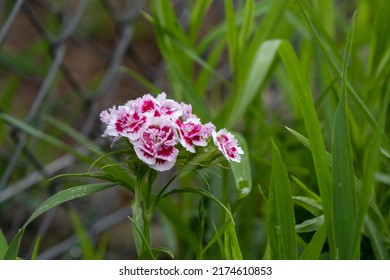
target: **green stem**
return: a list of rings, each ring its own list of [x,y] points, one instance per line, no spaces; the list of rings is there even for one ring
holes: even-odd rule
[[[144,226],[143,228],[143,232],[145,239],[147,243],[143,245],[143,250],[141,251],[145,252],[149,246],[150,249],[151,247],[151,231],[150,227],[152,218],[153,218],[154,212],[154,207],[155,203],[154,202],[153,204],[151,192],[152,194],[151,188],[152,190],[153,183],[156,177],[156,173],[152,170],[148,170],[145,175],[145,180],[143,181],[144,185],[142,187],[143,202],[143,206],[142,217]]]
[[[135,200],[133,204],[133,220],[132,218],[133,226],[136,228],[134,232],[134,239],[137,250],[138,256],[143,258],[147,257],[153,259],[154,257],[151,250],[151,233],[150,227],[154,212],[154,208],[155,204],[153,195],[152,194],[152,187],[155,180],[157,174],[156,171],[148,169],[140,168],[137,173],[137,183],[135,187]]]

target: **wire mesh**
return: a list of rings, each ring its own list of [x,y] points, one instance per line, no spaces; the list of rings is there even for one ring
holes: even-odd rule
[[[121,65],[141,69],[153,80],[158,78],[160,60],[152,43],[145,44],[144,39],[152,36],[152,31],[146,28],[139,40],[150,55],[146,57],[131,44],[135,37],[134,26],[138,24],[145,28],[139,18],[140,11],[147,5],[147,1],[95,1],[91,0],[69,1],[0,1],[0,112],[8,114],[20,120],[29,127],[65,142],[82,153],[88,154],[86,149],[69,135],[56,129],[56,122],[67,125],[85,137],[99,143],[101,131],[97,119],[100,111],[121,99],[127,100],[146,90],[129,77],[121,74],[118,70]],[[8,239],[12,238],[32,211],[44,198],[62,188],[57,180],[48,181],[56,174],[85,168],[72,155],[51,147],[39,135],[32,135],[8,123],[0,122],[0,217],[0,227]],[[21,248],[22,257],[31,257],[34,242],[40,236],[57,235],[57,240],[49,241],[38,258],[59,258],[77,244],[77,239],[69,228],[69,221],[67,227],[61,226],[61,219],[68,206],[62,206],[51,211],[31,226],[29,231]],[[123,207],[116,202],[123,193],[115,189],[110,191],[110,195],[100,196],[94,206],[86,206],[85,203],[74,202],[73,207],[81,209],[93,216],[88,225],[90,236],[96,236],[101,232],[120,224],[129,214],[129,207]],[[129,257],[128,252],[121,252],[107,257],[116,258]],[[125,242],[131,238],[124,236]],[[76,252],[74,258],[81,252]]]

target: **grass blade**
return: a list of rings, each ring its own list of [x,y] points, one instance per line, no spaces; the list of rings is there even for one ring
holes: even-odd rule
[[[39,250],[41,242],[42,236],[43,235],[39,235],[35,242],[32,255],[31,258],[31,260],[37,260]]]
[[[229,260],[241,260],[243,259],[239,244],[234,225],[233,223],[228,223],[227,228],[224,233],[224,246],[225,258]],[[229,214],[227,211],[225,218],[225,223],[230,220]],[[230,208],[228,205],[228,207],[230,213]]]
[[[1,229],[0,230],[0,260],[2,260],[5,255],[8,248],[7,240],[6,239]]]
[[[308,245],[305,249],[300,256],[300,260],[318,260],[320,257],[327,236],[326,234],[326,230],[325,223],[321,225],[321,226],[316,232]]]
[[[347,45],[343,61],[342,80],[340,96],[340,100],[336,112],[333,137],[332,185],[333,201],[333,211],[335,234],[335,249],[337,252],[337,258],[344,259],[358,258],[352,254],[352,245],[353,231],[357,212],[356,199],[356,195],[352,155],[352,149],[348,123],[347,108],[347,94],[346,90],[347,72],[347,68],[352,47],[353,37],[355,25],[355,15],[352,19],[350,28],[347,39]]]
[[[229,60],[230,64],[231,72],[234,73],[236,72],[236,68],[237,64],[236,62],[238,55],[238,49],[237,30],[235,22],[235,18],[233,2],[232,0],[225,0],[226,25],[227,33],[226,33],[228,45]]]
[[[368,217],[366,217],[365,224],[365,229],[367,233],[367,235],[370,239],[371,243],[376,259],[381,260],[388,260],[388,253],[385,245],[385,241],[382,234],[381,234],[373,220]]]
[[[317,217],[310,219],[309,219],[301,223],[296,225],[295,228],[296,232],[299,233],[310,232],[317,231],[324,223],[324,219],[323,215]]]
[[[224,222],[224,223],[216,232],[212,238],[202,250],[201,255],[202,256],[216,241],[220,240],[221,236],[225,233],[229,225],[230,225],[232,221],[233,220],[229,219]]]
[[[115,183],[100,183],[96,184],[83,185],[74,187],[62,191],[53,195],[46,200],[34,211],[30,217],[19,231],[12,241],[5,255],[4,259],[13,260],[17,259],[19,248],[20,241],[23,235],[25,228],[36,218],[42,214],[56,206],[65,202],[86,196],[112,187],[118,185]]]
[[[314,24],[313,21],[315,18],[314,14],[309,12],[310,10],[307,5],[304,1],[299,0],[298,3],[306,22],[313,37],[316,43],[319,47],[321,52],[326,60],[327,64],[336,75],[342,76],[342,70],[340,66],[340,62],[341,60],[338,56],[336,51],[331,46],[329,37],[319,26]],[[347,89],[349,90],[351,99],[355,104],[364,117],[373,129],[377,128],[378,124],[371,112],[366,105],[350,82],[347,79]],[[384,134],[384,138],[387,148],[390,144],[388,138]]]
[[[82,258],[85,260],[98,260],[100,256],[96,256],[92,240],[88,233],[88,232],[81,222],[80,218],[74,210],[70,210],[68,213],[75,233],[76,233],[81,248],[82,254]]]
[[[244,20],[243,24],[240,29],[240,31],[238,37],[238,44],[239,53],[241,54],[245,47],[248,39],[252,33],[254,20],[254,7],[255,5],[254,0],[247,0],[245,4],[244,11]]]
[[[191,8],[190,11],[192,11],[190,16],[189,23],[189,28],[188,32],[192,43],[196,43],[195,42],[197,38],[202,24],[204,20],[204,17],[209,8],[213,1],[211,0],[202,0],[198,1],[195,1],[195,2]]]
[[[275,204],[269,207],[274,210],[271,211],[276,211],[278,222],[277,224],[270,225],[270,227],[278,228],[280,232],[280,239],[279,243],[281,248],[281,259],[288,259],[292,260],[297,259],[297,244],[295,228],[295,223],[294,210],[292,198],[292,194],[287,172],[279,151],[275,143],[272,140],[272,180],[271,191],[274,195],[274,199],[269,201]]]
[[[370,70],[375,71],[378,67],[380,63],[380,60],[384,57],[384,53],[388,50],[388,48],[390,41],[388,34],[390,33],[390,18],[387,11],[388,9],[388,1],[379,1],[374,18],[375,20],[372,32],[372,37],[370,49]]]
[[[259,46],[253,59],[249,67],[247,79],[245,81],[242,91],[235,93],[226,105],[220,117],[220,123],[227,128],[233,127],[242,116],[255,97],[261,87],[265,82],[272,68],[273,63],[280,45],[282,41],[278,40],[273,40],[271,41],[266,41]]]
[[[306,76],[290,43],[283,41],[279,48],[279,53],[282,60],[287,71],[289,78],[293,85],[295,90],[296,98],[300,106],[308,137],[316,174],[321,197],[327,231],[328,240],[331,245],[330,247],[333,251],[334,237],[333,219],[332,208],[331,177],[325,145],[319,121],[316,112],[310,88],[310,83],[306,80]]]
[[[141,239],[143,243],[142,246],[144,249],[145,247],[145,251],[141,253],[140,258],[143,259],[147,259],[154,260],[155,258],[155,257],[151,248],[142,231],[143,230],[139,228],[139,224],[130,217],[128,217],[132,224],[138,235]]]
[[[385,96],[384,100],[378,128],[374,132],[374,134],[367,146],[366,154],[364,162],[364,167],[365,172],[363,176],[361,193],[358,198],[358,203],[359,207],[357,213],[357,217],[356,224],[354,229],[353,244],[353,253],[356,254],[359,252],[361,235],[361,232],[368,208],[371,201],[370,201],[373,188],[375,174],[378,168],[380,157],[380,148],[383,132],[384,132],[390,95],[390,83],[388,83],[385,92]]]

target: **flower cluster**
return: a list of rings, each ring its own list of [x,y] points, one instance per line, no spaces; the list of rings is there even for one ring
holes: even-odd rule
[[[179,151],[177,147],[178,143],[191,153],[196,153],[195,147],[200,146],[204,147],[208,145],[208,140],[212,137],[215,145],[228,160],[239,162],[241,158],[240,156],[243,152],[234,136],[225,129],[222,129],[217,132],[215,126],[211,123],[202,124],[200,120],[192,111],[191,105],[180,103],[166,97],[166,93],[161,93],[156,98],[149,94],[147,94],[135,100],[128,101],[125,105],[110,108],[101,112],[100,116],[101,120],[106,126],[103,136],[110,136],[115,141],[122,137],[127,138],[134,147],[134,150],[139,159],[155,170],[160,171],[165,171],[171,169],[175,164]]]

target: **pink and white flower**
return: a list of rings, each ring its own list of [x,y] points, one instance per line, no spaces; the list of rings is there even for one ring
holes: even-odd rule
[[[192,112],[192,106],[188,104],[182,102],[180,105],[181,107],[181,113],[182,111],[181,118],[184,122],[185,121],[190,118],[195,117],[196,119],[196,114],[195,116]]]
[[[164,92],[159,94],[156,98],[149,94],[147,94],[135,100],[128,101],[125,105],[108,109],[101,112],[100,119],[106,126],[103,136],[112,136],[114,141],[122,137],[127,138],[133,146],[136,154],[138,158],[152,168],[159,171],[163,171],[171,169],[175,165],[179,150],[175,147],[179,143],[188,151],[192,153],[196,152],[195,146],[204,147],[208,145],[211,136],[215,144],[222,153],[228,160],[239,162],[244,151],[239,146],[237,141],[232,134],[225,129],[216,132],[215,126],[212,123],[202,124],[200,120],[192,111],[191,105],[184,103],[178,103],[172,99],[168,99]]]
[[[179,135],[180,133],[179,141],[184,148],[190,152],[195,153],[195,146],[203,146],[203,147],[207,146],[207,139],[211,136],[213,131],[215,131],[215,127],[212,123],[208,123],[204,125],[200,123],[200,118],[192,117],[183,122],[177,119],[176,123],[179,129]]]
[[[181,105],[172,99],[168,99],[166,98],[166,94],[163,92],[156,97],[156,99],[159,105],[159,111],[160,115],[166,116],[170,116],[172,118],[177,118],[181,116],[182,114],[182,109]]]
[[[139,109],[139,110],[141,114],[150,115],[155,116],[153,115],[158,114],[159,116],[158,110],[160,106],[159,106],[158,102],[152,95],[148,94],[145,95],[135,100],[134,103],[130,104]]]
[[[114,141],[121,137],[126,137],[133,141],[138,139],[140,130],[146,122],[147,118],[139,112],[130,107],[131,106],[119,106],[117,110],[115,106],[112,108],[102,112],[100,115],[102,122],[107,124],[107,127],[103,135],[104,136],[110,136],[114,137]]]
[[[174,147],[178,142],[176,131],[169,119],[161,117],[155,117],[150,119],[140,132],[140,138],[134,143],[134,149],[139,159],[140,159],[154,169],[158,171],[165,171],[170,169],[174,166],[179,151]]]
[[[212,132],[213,140],[218,149],[219,149],[226,158],[226,159],[230,161],[240,162],[241,158],[241,156],[244,152],[243,151],[239,146],[237,141],[233,135],[225,129],[222,129],[217,132],[214,131]]]

